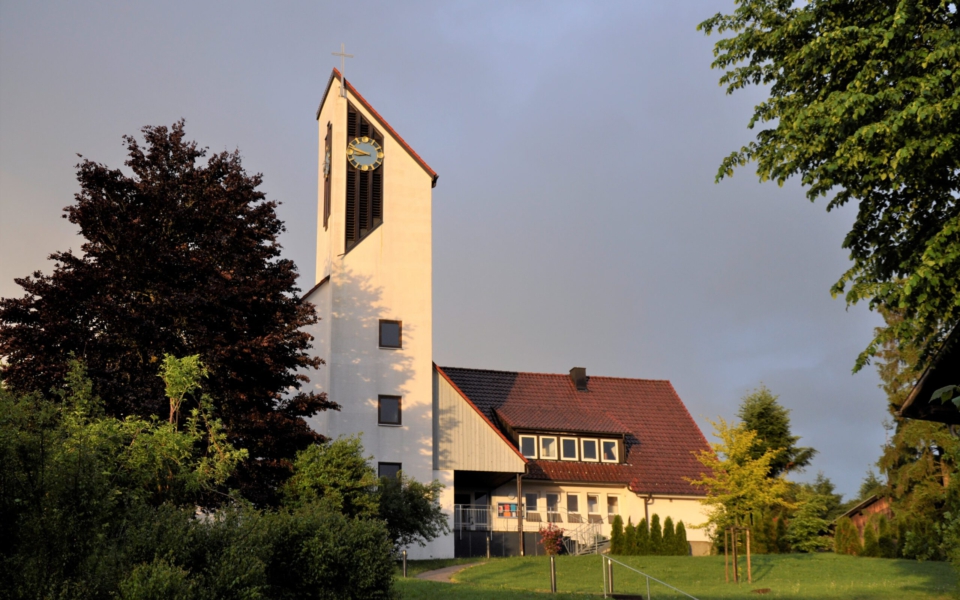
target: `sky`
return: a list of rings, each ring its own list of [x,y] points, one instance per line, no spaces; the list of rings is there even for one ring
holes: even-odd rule
[[[61,214],[76,192],[77,155],[117,168],[125,159],[122,135],[185,118],[188,137],[215,151],[240,149],[246,170],[263,173],[267,197],[281,202],[284,255],[297,262],[304,291],[314,284],[318,148],[315,113],[342,42],[350,54],[345,75],[440,176],[434,192],[434,355],[440,365],[557,373],[582,365],[590,375],[669,379],[709,440],[712,418],[734,419],[741,398],[763,383],[791,410],[793,432],[820,452],[799,481],[823,471],[849,499],[879,455],[885,436],[886,403],[873,367],[852,375],[853,362],[881,321],[875,313],[830,297],[829,288],[851,264],[840,243],[855,218],[855,205],[826,213],[826,201],[809,202],[798,182],[761,183],[750,166],[715,184],[719,161],[756,135],[746,127],[754,106],[765,96],[762,87],[726,95],[710,65],[716,38],[695,31],[698,22],[733,7],[732,0],[677,2],[174,2],[0,2],[0,298],[22,295],[13,278],[51,269],[50,252],[79,247],[83,240]]]

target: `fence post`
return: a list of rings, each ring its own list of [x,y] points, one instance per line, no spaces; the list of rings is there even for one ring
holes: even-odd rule
[[[733,580],[734,583],[740,583],[740,566],[739,561],[737,555],[737,529],[735,526],[733,529]]]
[[[407,551],[405,548],[402,552],[402,565],[403,577],[406,578],[407,576]]]
[[[551,592],[555,594],[557,591],[556,573],[555,564],[555,556],[551,554],[550,559],[550,572]]]
[[[608,568],[608,574],[609,590],[611,595],[615,594],[614,593],[614,587],[613,568],[613,564],[612,560],[608,558],[607,560]]]
[[[486,555],[487,559],[491,559],[491,542],[490,535],[488,532],[488,536],[486,538]]]
[[[729,556],[728,549],[729,529],[725,529],[724,534],[724,547],[725,569],[725,581],[729,584]]]
[[[603,583],[602,590],[603,588],[603,597],[607,599],[607,581],[606,562],[606,558],[602,556],[601,562],[602,560],[602,567],[601,571]]]
[[[646,576],[647,600],[651,600],[650,588],[650,584],[649,583],[650,579],[649,576]]]
[[[748,583],[752,583],[751,555],[750,538],[750,531],[749,527],[746,531],[746,545],[747,561],[748,579]]]

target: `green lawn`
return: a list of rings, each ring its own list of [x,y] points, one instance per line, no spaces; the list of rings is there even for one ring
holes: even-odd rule
[[[878,599],[943,599],[955,597],[957,576],[948,564],[943,563],[849,557],[830,554],[802,555],[757,555],[753,559],[754,584],[724,583],[723,557],[620,557],[621,561],[679,588],[702,600],[745,598],[788,598],[800,600],[831,598],[857,600]],[[402,598],[473,599],[496,597],[510,600],[545,599],[542,593],[549,591],[549,563],[546,557],[494,559],[462,571],[454,577],[458,584],[449,584],[397,579]],[[575,594],[561,594],[555,597],[582,598],[582,594],[600,594],[602,590],[601,559],[597,556],[567,557],[557,557],[558,591]],[[616,593],[645,593],[646,587],[642,577],[615,564]],[[682,597],[664,587],[651,582],[651,591],[653,599]],[[437,561],[417,571],[455,564],[451,561]],[[769,589],[762,597],[752,591],[759,589]],[[408,572],[414,573],[412,561]]]

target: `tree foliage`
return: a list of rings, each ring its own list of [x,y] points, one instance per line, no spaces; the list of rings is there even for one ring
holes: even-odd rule
[[[902,311],[905,319],[879,332],[855,363],[858,370],[889,340],[940,342],[960,319],[960,91],[960,18],[955,1],[904,0],[897,2],[820,0],[798,3],[791,0],[738,0],[733,14],[717,14],[697,26],[706,33],[731,34],[715,43],[713,67],[725,71],[719,80],[729,94],[751,85],[763,85],[770,94],[755,107],[749,128],[761,127],[754,141],[727,156],[719,167],[718,181],[749,162],[755,162],[760,181],[773,180],[781,185],[790,177],[799,175],[811,201],[831,194],[828,211],[854,201],[858,206],[857,218],[843,243],[854,264],[832,288],[834,295],[844,293],[849,304],[867,301],[871,307]],[[919,346],[928,357],[938,344]]]
[[[800,486],[796,498],[796,509],[791,515],[786,533],[787,540],[794,551],[805,552],[815,552],[829,548],[830,544],[828,533],[830,522],[829,518],[834,498],[830,494],[819,493],[816,487],[806,484]]]
[[[650,528],[649,553],[653,555],[658,555],[662,552],[663,536],[659,514],[655,514],[651,517]]]
[[[316,321],[314,308],[299,298],[294,263],[281,257],[277,237],[285,228],[275,214],[276,202],[265,200],[260,176],[245,172],[238,152],[213,154],[203,163],[207,151],[186,140],[182,121],[170,127],[144,127],[145,146],[132,137],[125,137],[127,172],[85,159],[76,167],[80,190],[63,216],[76,226],[84,240],[79,255],[70,251],[53,253],[53,274],[37,273],[15,281],[27,292],[23,297],[0,300],[0,353],[7,361],[0,372],[4,385],[17,391],[47,393],[65,377],[72,354],[84,361],[95,393],[104,399],[108,415],[168,418],[170,412],[159,373],[164,355],[198,356],[209,372],[204,385],[233,445],[250,453],[237,475],[247,496],[261,502],[274,500],[273,491],[288,475],[294,455],[319,439],[303,419],[334,405],[319,393],[299,391],[308,371],[323,362],[309,355],[310,336],[302,329]]]
[[[877,366],[881,381],[881,387],[887,395],[893,433],[884,445],[877,465],[887,481],[878,491],[891,499],[891,506],[901,532],[898,536],[902,554],[908,558],[943,559],[949,552],[943,548],[942,529],[933,526],[942,522],[959,495],[957,472],[960,455],[960,441],[950,433],[948,426],[939,423],[901,418],[897,413],[916,381],[916,367],[920,352],[912,342],[901,343],[891,340],[882,345]],[[888,328],[904,320],[898,313],[884,311]],[[863,486],[872,486],[873,482],[867,480]]]
[[[622,518],[620,515],[615,515],[610,522],[611,527],[610,532],[610,552],[615,555],[621,555],[626,553],[624,528]]]
[[[741,424],[732,425],[720,418],[713,424],[714,436],[720,440],[711,444],[712,451],[700,451],[695,457],[708,470],[698,479],[689,481],[706,489],[707,496],[701,502],[710,507],[708,521],[698,527],[713,526],[717,532],[730,526],[747,524],[752,514],[761,514],[766,510],[776,507],[792,508],[792,504],[785,499],[790,485],[781,475],[773,478],[768,477],[771,464],[778,454],[778,449],[770,449],[755,459],[753,450],[758,435]]]
[[[323,501],[333,509],[350,517],[372,518],[378,515],[379,505],[376,486],[378,482],[375,472],[365,456],[359,436],[348,436],[312,446],[298,453],[294,466],[294,473],[283,487],[284,504],[288,506],[299,506]]]
[[[862,547],[858,530],[849,517],[841,517],[836,524],[834,534],[834,552],[838,554],[859,555],[862,551]]]
[[[756,438],[752,451],[753,458],[757,459],[772,449],[776,453],[770,464],[769,477],[774,478],[791,471],[800,470],[809,465],[817,451],[812,448],[796,446],[800,438],[791,434],[789,411],[778,403],[779,396],[775,395],[765,386],[761,386],[743,398],[739,407],[738,416],[745,427],[756,433]]]
[[[450,531],[448,519],[441,508],[439,501],[443,485],[435,480],[429,483],[422,483],[406,475],[401,471],[396,478],[381,478],[379,493],[379,516],[384,522],[396,552],[415,543],[424,547],[427,542]]]

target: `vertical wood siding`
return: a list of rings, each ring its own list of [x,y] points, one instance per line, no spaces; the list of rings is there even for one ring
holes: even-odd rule
[[[434,388],[434,469],[520,473],[524,472],[524,463],[509,444],[503,439],[451,385],[434,370],[433,376]]]

